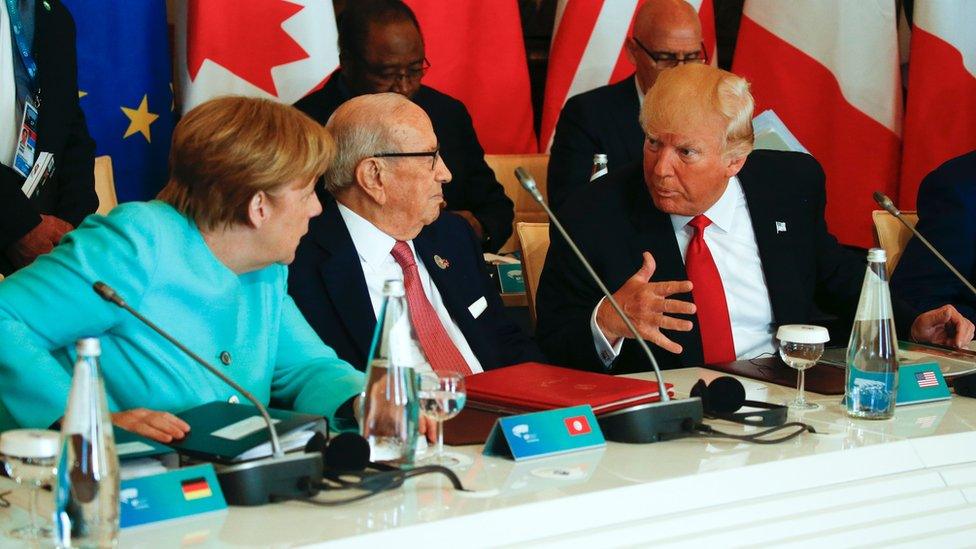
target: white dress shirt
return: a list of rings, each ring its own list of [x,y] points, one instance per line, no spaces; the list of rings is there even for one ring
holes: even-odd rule
[[[17,112],[16,88],[13,63],[19,62],[19,53],[14,50],[11,37],[10,22],[5,1],[0,3],[0,163],[12,167],[20,131],[21,117],[22,113]]]
[[[378,318],[382,306],[383,298],[382,291],[386,280],[403,280],[403,271],[391,254],[396,240],[344,205],[338,202],[338,209],[349,232],[359,257],[374,314]],[[483,372],[483,368],[467,342],[463,334],[444,305],[440,292],[432,281],[423,261],[417,257],[413,242],[408,240],[407,244],[414,255],[424,293],[435,311],[449,336],[467,363],[473,373]]]
[[[704,239],[716,264],[725,292],[737,359],[747,359],[775,351],[773,340],[774,328],[771,304],[748,208],[738,177],[731,177],[723,196],[704,213],[713,223],[704,230]],[[623,339],[618,340],[611,345],[596,324],[596,311],[602,303],[601,299],[591,316],[591,329],[598,354],[607,366],[619,354]],[[695,230],[688,224],[693,217],[670,215],[677,242],[683,261]]]

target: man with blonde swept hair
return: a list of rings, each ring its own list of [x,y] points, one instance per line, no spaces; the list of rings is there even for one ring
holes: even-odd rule
[[[773,151],[752,151],[752,98],[745,79],[707,65],[685,65],[663,71],[646,96],[640,118],[645,134],[642,169],[636,162],[572,198],[563,210],[562,221],[639,330],[641,336],[655,347],[655,355],[664,369],[746,359],[774,351],[773,334],[779,324],[808,323],[824,311],[851,322],[864,274],[864,259],[842,248],[828,231],[823,215],[825,204],[824,173],[814,158],[804,154]],[[583,270],[563,239],[554,233],[538,293],[539,322],[537,336],[544,351],[555,362],[586,369],[612,369],[617,374],[651,368],[624,325]],[[972,339],[973,325],[950,306],[921,314],[895,299],[895,317],[899,332],[918,340],[959,346]]]

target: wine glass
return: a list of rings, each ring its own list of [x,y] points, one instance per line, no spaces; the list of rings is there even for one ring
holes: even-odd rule
[[[798,370],[797,395],[793,400],[787,403],[790,409],[803,411],[821,408],[819,404],[807,402],[805,398],[805,371],[816,364],[823,354],[825,344],[829,339],[829,332],[824,328],[819,326],[805,325],[785,325],[779,327],[776,338],[780,341],[779,352],[782,359],[788,366]]]
[[[56,470],[56,459],[60,443],[60,433],[53,431],[30,429],[9,430],[0,435],[0,456],[7,474],[20,485],[26,486],[30,492],[29,501],[29,524],[8,531],[9,536],[20,539],[35,541],[51,537],[52,533],[50,528],[37,524],[37,505],[38,493],[42,486],[53,480]]]
[[[446,466],[460,464],[460,460],[444,454],[443,447],[443,422],[456,416],[464,406],[466,398],[465,380],[461,374],[451,373],[424,372],[419,375],[419,386],[418,395],[421,411],[424,415],[436,423],[437,431],[437,444],[433,455],[423,459],[424,463],[429,463]]]

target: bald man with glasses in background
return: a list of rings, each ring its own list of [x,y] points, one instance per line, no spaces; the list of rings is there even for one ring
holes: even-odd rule
[[[662,70],[686,63],[708,63],[702,39],[701,24],[695,9],[684,0],[648,0],[640,8],[635,17],[632,35],[624,43],[627,57],[636,67],[635,74],[617,83],[600,87],[570,98],[562,109],[554,135],[547,177],[548,199],[553,209],[558,209],[571,194],[589,183],[594,154],[606,154],[609,172],[642,158],[644,135],[638,121],[643,98]]]
[[[445,207],[466,220],[478,237],[485,252],[497,252],[511,235],[514,216],[514,206],[484,159],[484,151],[477,138],[470,115],[461,101],[420,83],[430,66],[426,58],[423,38],[416,17],[407,5],[399,0],[359,0],[349,3],[339,16],[340,69],[333,74],[323,88],[295,103],[296,107],[324,125],[341,103],[353,97],[371,93],[394,92],[405,96],[423,109],[429,117],[441,146],[440,154],[453,176],[453,182],[444,188]]]

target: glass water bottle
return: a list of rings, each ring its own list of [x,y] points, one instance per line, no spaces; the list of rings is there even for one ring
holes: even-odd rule
[[[417,391],[417,369],[427,364],[409,316],[403,282],[399,280],[385,281],[383,292],[384,300],[374,336],[367,368],[366,383],[362,397],[363,407],[361,432],[370,444],[370,460],[375,461],[412,465],[418,436],[419,406]]]
[[[62,422],[61,445],[56,476],[54,529],[58,545],[62,547],[112,547],[116,545],[119,531],[120,489],[119,464],[104,387],[99,368],[100,344],[97,338],[79,339],[76,345],[77,356],[66,412]]]
[[[845,401],[848,415],[855,418],[876,419],[888,419],[894,414],[898,380],[897,341],[886,269],[886,252],[879,248],[872,248],[868,254],[868,264],[847,352],[846,390]]]

